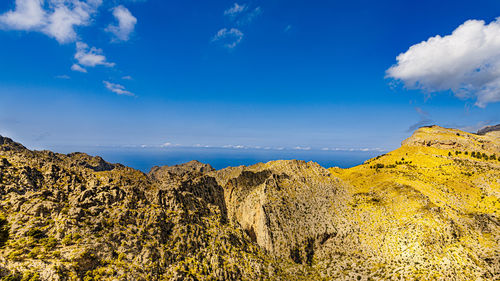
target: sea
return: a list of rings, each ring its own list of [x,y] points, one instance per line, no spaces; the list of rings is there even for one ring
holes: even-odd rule
[[[320,150],[280,150],[246,149],[210,148],[148,148],[134,147],[130,148],[96,147],[89,147],[91,148],[79,149],[78,152],[83,152],[95,156],[100,156],[108,162],[115,163],[119,163],[139,170],[146,173],[150,171],[153,166],[175,165],[195,160],[208,164],[217,169],[222,169],[227,167],[244,165],[248,166],[262,162],[263,163],[275,160],[292,160],[292,159],[316,162],[326,168],[333,167],[348,168],[359,165],[371,158],[375,157],[384,153],[383,151],[378,151]],[[75,149],[58,149],[57,152],[66,153],[75,152]]]

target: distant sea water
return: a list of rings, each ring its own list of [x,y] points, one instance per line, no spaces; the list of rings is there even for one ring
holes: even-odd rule
[[[347,168],[362,164],[364,161],[382,154],[384,152],[376,151],[334,151],[312,150],[273,150],[251,149],[204,148],[171,148],[167,149],[153,148],[123,148],[94,147],[77,150],[95,156],[101,156],[105,160],[112,163],[120,163],[147,173],[152,167],[166,165],[170,166],[187,162],[194,160],[209,164],[216,169],[220,169],[232,166],[251,165],[261,162],[263,163],[275,160],[289,160],[293,159],[316,162],[325,168],[336,167]],[[67,151],[58,150],[61,153],[67,153],[75,151],[70,149],[63,149]]]

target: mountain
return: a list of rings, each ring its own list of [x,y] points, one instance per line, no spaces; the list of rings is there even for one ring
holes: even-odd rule
[[[420,128],[396,150],[349,169],[332,168],[326,169],[315,163],[294,160],[280,161],[215,170],[209,165],[195,161],[175,166],[154,167],[148,174],[81,153],[64,155],[47,151],[32,151],[7,138],[0,137],[0,274],[1,280],[382,280],[390,279],[405,280],[498,280],[500,276],[500,156],[500,136],[494,131],[480,135],[433,126]]]
[[[477,133],[479,135],[484,135],[489,132],[500,131],[500,124],[492,126],[487,126],[480,129]]]

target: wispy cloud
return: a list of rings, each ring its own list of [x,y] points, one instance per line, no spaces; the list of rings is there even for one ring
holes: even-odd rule
[[[245,4],[241,5],[237,3],[234,3],[232,7],[224,11],[224,15],[231,17],[235,17],[239,14],[243,12],[247,9],[247,5]]]
[[[260,6],[252,9],[246,4],[242,4],[234,3],[233,6],[224,11],[224,15],[226,16],[237,25],[240,26],[249,24],[257,17],[262,14],[262,10]]]
[[[471,20],[467,21],[454,30],[452,34],[443,37],[438,35],[418,44],[412,46],[404,53],[397,56],[397,63],[386,71],[387,77],[403,82],[406,87],[412,89],[419,89],[427,93],[451,91],[458,97],[463,99],[470,98],[476,100],[475,105],[483,108],[489,103],[500,102],[500,39],[500,17],[488,24],[479,20]]]
[[[244,34],[240,29],[242,26],[250,24],[255,18],[262,14],[262,10],[261,7],[252,8],[247,4],[242,4],[234,3],[232,6],[224,11],[224,15],[230,19],[231,25],[236,26],[230,28],[228,27],[220,29],[217,33],[212,39],[212,42],[217,42],[219,43],[228,49],[232,49],[236,47],[243,40]]]
[[[129,76],[123,76],[122,79],[125,80],[133,80],[133,77]]]
[[[245,25],[247,25],[251,23],[258,17],[262,14],[262,10],[261,7],[256,7],[256,8],[246,13],[244,13],[237,19],[236,24],[240,26]]]
[[[115,63],[108,62],[106,58],[103,54],[103,51],[94,47],[89,47],[86,43],[80,42],[76,42],[76,52],[74,56],[78,63],[73,65],[71,69],[75,71],[86,72],[86,70],[82,67],[94,67],[100,65],[108,67],[112,67],[115,66]]]
[[[479,130],[489,125],[491,125],[494,123],[490,120],[486,120],[488,121],[480,121],[475,124],[466,126],[455,126],[457,127],[461,130],[468,132],[476,133]]]
[[[244,36],[244,34],[239,30],[235,28],[227,29],[229,28],[224,28],[220,30],[219,30],[216,35],[212,38],[212,42],[216,42],[220,43],[225,47],[229,49],[233,49],[234,48],[241,42]]]
[[[132,32],[133,32],[137,21],[136,17],[134,17],[128,9],[121,5],[113,8],[113,15],[117,21],[117,24],[109,25],[106,29],[106,31],[112,33],[114,36],[114,41],[128,41]]]
[[[68,80],[72,78],[71,77],[67,75],[59,75],[55,76],[55,78],[64,80]]]
[[[408,128],[407,132],[412,132],[419,128],[423,126],[429,125],[433,123],[433,121],[430,117],[430,114],[419,107],[415,107],[415,110],[419,116],[419,121],[414,124],[413,124]]]
[[[78,64],[74,64],[71,66],[71,70],[74,71],[80,72],[83,73],[87,73],[87,70],[79,65]]]
[[[104,84],[107,89],[119,95],[134,96],[135,96],[135,94],[131,92],[126,90],[126,88],[122,85],[114,83],[109,82],[107,81],[103,81]]]

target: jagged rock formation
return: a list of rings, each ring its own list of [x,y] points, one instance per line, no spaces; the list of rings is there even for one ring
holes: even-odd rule
[[[500,279],[500,156],[500,137],[494,131],[479,135],[434,126],[419,129],[395,151],[369,160],[364,164],[350,169],[324,168],[313,162],[293,161],[277,161],[245,167],[234,167],[216,171],[211,166],[194,161],[171,167],[154,167],[149,174],[80,153],[65,155],[44,151],[31,151],[7,138],[0,137],[0,279],[5,280],[343,280],[409,280],[413,279],[490,280]]]
[[[223,190],[214,178],[203,174],[204,169],[192,169],[193,165],[154,169],[150,176],[124,166],[106,163],[99,157],[93,157],[79,153],[65,155],[44,151],[38,152],[30,151],[6,138],[0,138],[0,230],[0,275],[7,280],[129,280],[198,280],[203,279],[234,280],[277,279],[273,275],[280,272],[277,260],[271,259],[241,230],[228,224]],[[275,276],[288,276],[284,272]]]

